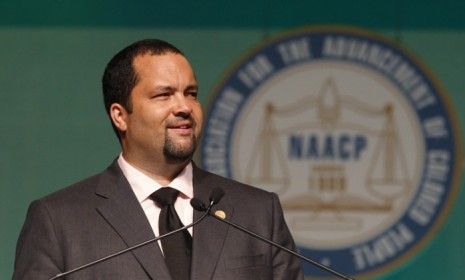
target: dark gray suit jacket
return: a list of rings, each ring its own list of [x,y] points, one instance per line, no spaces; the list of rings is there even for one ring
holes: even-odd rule
[[[82,265],[154,237],[153,232],[143,211],[127,181],[115,161],[110,167],[103,172],[32,203],[28,211],[27,217],[18,241],[13,279],[48,279],[59,273]],[[191,278],[196,280],[215,279],[254,279],[303,279],[300,261],[292,256],[210,217],[207,218],[193,228],[193,253]],[[226,193],[215,209],[222,209],[230,220],[285,246],[294,249],[294,243],[283,218],[282,210],[276,194],[271,193],[236,182],[204,171],[194,166],[194,196],[206,202],[212,189],[220,186]],[[157,242],[148,245],[72,274],[65,279],[158,279],[169,280],[170,276]],[[194,210],[194,220],[201,216],[200,212]]]

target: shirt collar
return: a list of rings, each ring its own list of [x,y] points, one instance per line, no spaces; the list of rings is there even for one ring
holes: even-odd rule
[[[145,200],[155,191],[162,187],[164,187],[156,181],[151,178],[129,163],[123,158],[122,154],[120,154],[117,161],[124,175],[128,181],[139,202],[140,203]],[[189,199],[193,198],[193,182],[192,184],[193,172],[192,163],[189,163],[180,173],[177,177],[172,180],[168,185],[171,187],[176,189],[181,192],[182,196]]]

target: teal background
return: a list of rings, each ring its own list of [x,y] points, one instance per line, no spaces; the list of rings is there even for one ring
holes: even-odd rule
[[[325,24],[350,25],[368,29],[383,35],[415,53],[443,84],[461,132],[461,143],[463,147],[465,124],[465,11],[465,2],[455,1],[344,1],[321,2],[311,1],[212,1],[74,1],[62,0],[28,1],[0,2],[0,188],[1,192],[0,215],[0,279],[11,279],[16,239],[24,220],[27,207],[31,201],[83,178],[102,170],[118,155],[119,147],[103,108],[100,85],[100,78],[106,63],[118,50],[136,40],[149,37],[161,38],[172,42],[186,53],[197,73],[201,91],[200,98],[206,109],[211,91],[223,78],[228,69],[254,47],[282,32],[305,26]],[[462,217],[465,211],[463,164],[459,169],[458,191],[452,200],[453,204],[444,222],[433,237],[409,259],[376,279],[465,279],[465,222]]]

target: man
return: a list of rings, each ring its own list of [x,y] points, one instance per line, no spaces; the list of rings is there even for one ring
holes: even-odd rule
[[[175,219],[185,225],[200,217],[202,213],[192,209],[188,202],[194,197],[206,202],[214,187],[221,187],[225,194],[216,206],[228,219],[294,250],[294,243],[283,218],[282,210],[276,195],[217,176],[197,168],[191,160],[196,148],[202,125],[202,111],[197,97],[198,87],[194,73],[188,61],[178,49],[168,43],[158,40],[143,40],[130,45],[114,56],[107,66],[102,80],[105,106],[122,147],[122,153],[105,171],[32,203],[18,242],[13,279],[48,279],[61,272],[69,270],[157,236],[167,230],[161,227]],[[71,274],[65,279],[303,279],[300,261],[288,254],[212,218],[207,218],[187,232],[179,233],[175,243],[155,242]],[[174,190],[173,203],[166,207],[156,198],[160,190]],[[178,260],[177,249],[185,263]]]

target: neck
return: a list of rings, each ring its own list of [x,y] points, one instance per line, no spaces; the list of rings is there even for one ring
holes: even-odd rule
[[[139,170],[163,186],[167,185],[177,177],[182,171],[190,162],[190,159],[183,162],[167,162],[164,160],[153,160],[147,159],[143,160],[132,157],[131,155],[123,151],[123,157],[126,161]]]

